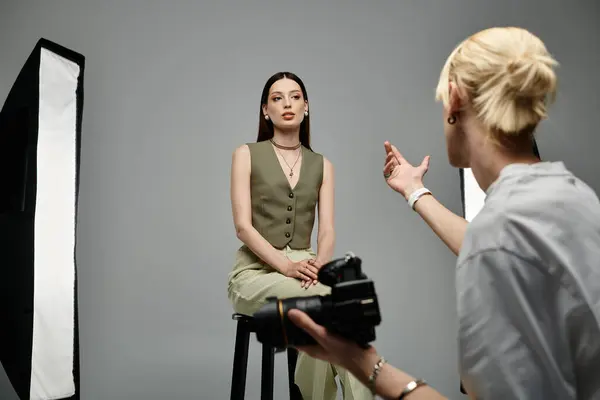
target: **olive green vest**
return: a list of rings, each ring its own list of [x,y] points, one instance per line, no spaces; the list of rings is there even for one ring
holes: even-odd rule
[[[300,170],[294,172],[299,174],[299,179],[293,190],[288,182],[286,174],[280,164],[274,146],[268,141],[248,144],[251,155],[251,191],[252,223],[256,230],[275,248],[281,249],[288,245],[293,249],[305,249],[311,247],[311,237],[315,219],[316,207],[323,176],[323,157],[301,145],[302,156]]]

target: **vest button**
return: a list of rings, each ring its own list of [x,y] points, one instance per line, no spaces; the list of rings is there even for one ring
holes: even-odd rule
[[[285,235],[288,239],[290,237],[290,233],[288,232],[286,232]]]
[[[291,192],[289,195],[289,198],[293,198],[294,196],[293,192],[292,194]]]
[[[292,206],[288,206],[287,209],[288,211],[292,211]]]
[[[289,219],[286,219],[286,224],[290,224],[291,223],[291,219],[287,218]]]

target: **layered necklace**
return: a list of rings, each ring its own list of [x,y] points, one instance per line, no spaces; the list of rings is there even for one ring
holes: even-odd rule
[[[288,174],[290,178],[294,176],[294,172],[293,170],[299,160],[301,152],[299,151],[295,161],[291,167],[289,163],[288,163],[286,159],[283,155],[278,149],[289,150],[295,150],[301,147],[301,143],[296,144],[298,145],[290,146],[286,146],[279,144],[272,139],[270,139],[270,141],[275,147],[277,151],[281,156],[284,161],[290,170],[290,173]]]

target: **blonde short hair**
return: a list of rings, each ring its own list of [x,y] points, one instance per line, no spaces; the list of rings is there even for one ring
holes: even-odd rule
[[[524,131],[533,131],[539,122],[547,117],[547,102],[553,100],[556,94],[557,78],[553,68],[559,64],[548,52],[543,42],[536,36],[524,29],[515,27],[497,27],[481,31],[468,38],[456,47],[448,58],[442,70],[436,92],[436,100],[441,101],[447,106],[449,99],[449,81],[455,82],[457,86],[465,91],[478,117],[492,133],[509,135],[517,135]]]

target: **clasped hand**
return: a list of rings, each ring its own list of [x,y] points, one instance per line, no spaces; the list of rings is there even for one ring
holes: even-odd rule
[[[289,277],[295,278],[301,280],[301,288],[308,288],[311,284],[316,285],[318,281],[318,275],[319,269],[323,266],[320,262],[315,259],[308,259],[310,260],[305,260],[293,262],[289,265],[285,275]]]

